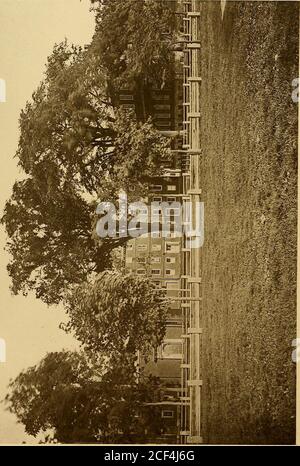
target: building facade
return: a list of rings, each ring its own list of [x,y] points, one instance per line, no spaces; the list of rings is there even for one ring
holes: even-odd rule
[[[153,353],[147,363],[140,361],[145,373],[159,378],[162,386],[160,401],[151,403],[152,412],[163,420],[161,433],[151,440],[156,443],[178,443],[180,427],[182,342],[182,314],[180,296],[182,265],[181,261],[182,237],[176,230],[177,216],[182,214],[176,211],[181,204],[182,179],[177,173],[170,176],[170,174],[153,179],[153,184],[150,189],[148,215],[155,209],[155,218],[159,218],[159,229],[155,232],[150,232],[128,241],[125,254],[126,272],[147,277],[153,281],[157,287],[162,288],[166,291],[166,295],[171,298],[169,308],[166,325],[166,332],[164,340],[160,347],[153,349]],[[167,211],[168,232],[164,231],[163,215]],[[160,206],[170,206],[166,207],[163,210]]]
[[[157,443],[179,443],[180,425],[181,390],[182,336],[181,277],[183,268],[182,257],[182,237],[178,232],[178,226],[182,227],[182,218],[178,219],[182,212],[176,212],[175,204],[182,206],[183,180],[182,174],[185,168],[185,161],[181,160],[182,138],[174,137],[170,141],[173,152],[172,160],[162,166],[161,175],[153,178],[148,198],[148,209],[146,213],[148,220],[155,209],[155,215],[159,220],[159,227],[157,231],[142,235],[127,242],[125,252],[126,272],[148,277],[159,287],[165,289],[167,295],[171,300],[167,319],[166,334],[163,342],[159,348],[154,349],[150,359],[145,364],[141,361],[145,372],[159,378],[162,385],[162,391],[159,401],[148,404],[153,414],[163,419],[163,430],[153,439],[148,440]],[[167,82],[161,87],[149,84],[143,89],[143,96],[139,90],[122,89],[118,95],[118,105],[123,108],[134,111],[138,120],[143,121],[150,117],[158,130],[162,132],[171,132],[183,130],[183,70],[181,60],[181,53],[174,48],[174,67],[172,79]],[[178,7],[178,2],[171,1],[171,5],[175,12]],[[164,232],[166,214],[168,225],[168,232]],[[167,210],[159,208],[163,204]]]

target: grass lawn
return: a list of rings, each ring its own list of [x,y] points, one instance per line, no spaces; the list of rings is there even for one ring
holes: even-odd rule
[[[201,2],[202,80],[201,104],[202,114],[201,144],[204,151],[200,171],[205,209],[205,244],[203,248],[203,404],[203,441],[211,443],[295,443],[295,364],[291,361],[292,341],[296,336],[296,276],[297,176],[297,105],[291,100],[292,80],[298,76],[298,52],[299,4],[291,2],[248,2],[227,2],[223,22],[219,2]]]

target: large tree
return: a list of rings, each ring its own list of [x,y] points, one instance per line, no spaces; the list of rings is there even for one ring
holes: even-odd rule
[[[109,76],[112,91],[120,86],[133,88],[137,86],[151,82],[162,86],[170,75],[173,61],[172,46],[175,17],[172,7],[172,1],[160,0],[91,0],[96,10],[96,32],[93,39],[93,46],[96,52],[100,56]]]
[[[97,264],[100,257],[99,245],[91,238],[91,223],[92,207],[86,203],[83,198],[66,184],[56,189],[55,194],[47,196],[47,173],[44,173],[45,185],[39,188],[32,177],[19,182],[15,183],[11,199],[7,202],[2,220],[5,224],[7,233],[9,237],[7,248],[11,255],[11,260],[8,266],[8,271],[12,281],[11,289],[14,294],[21,292],[26,295],[30,290],[34,290],[37,297],[49,304],[59,303],[65,295],[66,290],[77,283],[81,283],[87,276],[97,270]],[[102,267],[109,266],[109,258],[102,255]]]
[[[12,280],[13,293],[33,291],[47,304],[59,303],[71,287],[83,281],[92,273],[97,273],[110,265],[110,251],[123,244],[126,238],[100,238],[92,233],[98,201],[104,200],[115,203],[120,190],[128,191],[129,187],[135,186],[135,190],[131,191],[131,197],[138,198],[146,192],[152,176],[159,170],[163,160],[170,155],[167,140],[160,135],[149,121],[142,124],[136,121],[133,114],[114,109],[106,95],[106,76],[98,57],[91,48],[83,49],[70,46],[65,42],[56,46],[48,61],[45,78],[22,112],[20,118],[20,138],[16,157],[25,177],[15,183],[12,195],[6,205],[2,221],[5,225],[9,238],[7,247],[12,257],[8,270]]]
[[[91,361],[87,359],[85,354],[81,352],[62,351],[48,354],[38,364],[23,371],[10,383],[6,402],[10,411],[15,414],[19,422],[23,424],[27,433],[34,436],[46,434],[46,442],[73,443],[102,443],[142,441],[146,441],[146,431],[157,429],[151,418],[147,418],[147,410],[144,405],[159,395],[157,379],[141,376],[138,380],[131,364],[110,366],[103,360]],[[137,417],[138,412],[144,412],[143,416]]]
[[[83,345],[88,354],[104,354],[108,357],[123,358],[134,357],[139,350],[146,358],[152,348],[160,344],[165,334],[167,309],[168,301],[162,289],[158,289],[151,280],[133,275],[115,271],[105,271],[98,275],[94,282],[81,284],[70,296],[67,307],[69,319],[66,329],[73,332],[75,336]]]

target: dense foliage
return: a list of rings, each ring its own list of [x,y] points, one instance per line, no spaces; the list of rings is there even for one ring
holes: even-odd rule
[[[157,288],[149,279],[114,271],[105,271],[98,275],[94,282],[81,284],[70,296],[67,308],[69,319],[68,329],[74,332],[77,339],[83,343],[85,349],[91,354],[105,354],[109,359],[113,355],[121,359],[134,356],[138,350],[146,355],[150,349],[160,344],[164,336],[167,307],[167,303],[162,290]]]
[[[56,46],[48,62],[45,79],[21,113],[20,120],[20,139],[16,156],[24,178],[15,183],[11,197],[7,202],[2,220],[9,237],[7,248],[12,258],[8,268],[12,281],[12,289],[14,293],[33,291],[48,305],[62,301],[67,290],[85,280],[93,272],[99,272],[110,266],[110,252],[124,242],[124,238],[99,238],[93,234],[96,206],[99,201],[108,200],[116,205],[120,190],[129,191],[137,199],[147,191],[151,178],[160,168],[162,160],[170,156],[167,140],[160,135],[149,120],[144,123],[137,122],[132,113],[114,109],[107,98],[105,89],[106,77],[101,65],[90,49],[84,50],[63,44]]]
[[[137,440],[141,442],[146,441],[146,432],[150,430],[157,431],[159,427],[159,420],[154,420],[149,417],[145,403],[153,400],[158,388],[156,379],[141,377],[138,381],[131,366],[109,366],[103,361],[91,364],[86,358],[84,353],[64,351],[47,354],[40,363],[21,372],[10,384],[6,401],[9,411],[15,414],[19,422],[23,424],[27,433],[34,436],[45,436],[44,443],[114,443],[118,442],[129,443]]]

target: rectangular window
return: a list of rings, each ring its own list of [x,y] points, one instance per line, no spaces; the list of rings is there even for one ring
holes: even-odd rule
[[[120,101],[132,101],[134,100],[134,96],[131,94],[121,94],[120,97]]]
[[[161,262],[161,258],[159,257],[152,257],[151,260],[152,263],[160,263]]]
[[[156,252],[161,251],[161,244],[152,244],[151,248],[153,249],[151,250]]]
[[[145,275],[146,274],[146,270],[144,269],[137,269],[137,274],[140,275]]]
[[[152,94],[152,98],[157,101],[169,101],[170,97],[169,94],[165,94],[154,92]]]
[[[155,113],[155,119],[170,119],[171,117],[170,113]]]
[[[154,197],[153,196],[152,201],[155,202],[161,203],[162,201],[162,197]]]
[[[167,185],[167,191],[176,191],[177,189],[176,185]]]
[[[166,275],[170,276],[174,276],[175,274],[175,270],[173,269],[166,269]]]
[[[159,216],[161,212],[161,208],[159,207],[154,207],[152,206],[151,212],[153,216]]]
[[[156,126],[159,127],[165,127],[169,128],[171,127],[171,123],[170,120],[158,120],[160,121],[156,121]]]
[[[173,263],[171,264],[175,263],[176,259],[175,257],[166,257],[166,263]]]
[[[151,272],[152,275],[161,275],[161,270],[159,269],[152,269]]]
[[[179,253],[180,249],[180,247],[178,243],[169,242],[168,244],[168,242],[165,244],[166,252],[175,253]]]
[[[143,263],[141,264],[146,263],[146,258],[142,257],[139,257],[135,260],[137,260],[137,263]]]
[[[150,189],[152,192],[157,192],[162,191],[162,185],[152,185],[151,184]]]
[[[174,411],[170,410],[162,410],[161,415],[162,418],[174,418]]]
[[[170,112],[170,105],[168,104],[155,104],[154,107],[154,109],[159,111],[164,110],[168,112]]]
[[[167,202],[169,203],[176,202],[176,197],[167,197]]]
[[[138,251],[146,251],[147,249],[147,245],[145,244],[141,244],[137,246]]]
[[[159,232],[152,232],[151,235],[152,238],[160,238],[161,237],[161,233]]]
[[[148,208],[140,208],[142,209],[138,209],[134,212],[137,212],[138,215],[144,216],[148,216]]]

